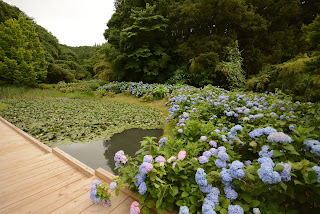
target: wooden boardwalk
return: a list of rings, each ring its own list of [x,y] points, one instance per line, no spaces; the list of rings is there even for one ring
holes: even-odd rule
[[[94,170],[57,148],[52,149],[46,146],[0,117],[0,213],[8,214],[17,213],[37,213],[41,214],[48,213],[99,213],[122,214],[129,213],[131,202],[138,200],[138,196],[125,189],[121,190],[119,196],[114,196],[112,200],[112,205],[106,208],[101,205],[103,203],[95,204],[89,199],[90,185],[95,179],[105,183],[111,183],[113,175],[101,168]],[[113,190],[112,195],[115,195]]]

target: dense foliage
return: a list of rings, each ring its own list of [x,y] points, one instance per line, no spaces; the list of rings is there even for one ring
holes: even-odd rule
[[[86,46],[82,47],[67,47],[69,46],[59,44],[58,39],[44,28],[36,24],[31,18],[26,15],[16,7],[10,5],[0,0],[0,23],[6,23],[6,28],[9,28],[9,20],[13,20],[15,22],[23,17],[30,24],[21,26],[19,31],[24,32],[30,31],[29,25],[33,27],[33,37],[25,37],[21,38],[23,34],[17,35],[17,31],[7,32],[9,31],[1,28],[1,33],[11,38],[2,38],[1,48],[6,49],[5,56],[9,59],[15,60],[16,53],[12,49],[12,54],[8,54],[10,46],[26,48],[24,47],[40,41],[40,47],[34,47],[34,52],[45,56],[45,62],[44,62],[35,57],[27,59],[23,58],[21,62],[17,62],[17,66],[25,66],[22,62],[24,61],[29,67],[33,67],[34,64],[45,63],[45,75],[40,78],[35,78],[35,75],[30,75],[30,71],[26,73],[22,68],[19,75],[17,73],[15,78],[25,79],[26,75],[33,81],[14,81],[13,78],[10,82],[7,78],[2,77],[2,83],[20,85],[35,85],[39,82],[56,83],[60,81],[71,82],[76,80],[89,79],[96,75],[93,68],[95,64],[99,62],[100,50],[101,46],[96,46],[90,47]],[[9,73],[14,73],[15,69],[11,66],[5,70]],[[5,63],[3,53],[2,54],[0,60],[3,63],[8,64],[8,59]]]
[[[1,102],[7,104],[9,107],[0,113],[1,116],[21,129],[40,140],[40,141],[49,145],[53,143],[87,142],[90,140],[105,139],[109,139],[113,134],[122,132],[124,129],[137,128],[148,129],[161,128],[164,122],[163,116],[157,111],[147,107],[142,107],[137,105],[120,103],[100,100],[72,99],[2,99]]]
[[[124,163],[120,161],[116,163],[120,173],[119,182],[128,183],[132,190],[142,195],[139,203],[147,202],[146,206],[142,210],[148,214],[148,209],[155,206],[160,213],[164,210],[180,209],[180,213],[208,213],[244,213],[314,213],[319,212],[320,188],[320,167],[318,166],[320,154],[319,130],[320,126],[320,104],[292,102],[290,97],[280,93],[245,93],[238,91],[229,91],[207,85],[202,90],[191,87],[173,91],[168,101],[170,115],[167,120],[175,120],[177,124],[172,137],[162,139],[155,143],[151,137],[141,142],[141,148],[137,153],[137,157],[132,158],[120,151],[115,156],[115,162],[123,155],[129,160]],[[142,91],[143,87],[136,87],[136,91]]]
[[[181,80],[182,75],[188,84],[199,85],[211,84],[229,87],[233,85],[238,86],[245,81],[243,77],[256,74],[266,65],[282,63],[295,57],[300,53],[304,53],[308,48],[308,44],[304,37],[303,26],[311,23],[320,11],[320,4],[318,0],[268,1],[238,0],[177,0],[173,1],[163,0],[130,0],[126,1],[115,0],[115,12],[107,24],[108,28],[105,32],[105,37],[111,45],[106,51],[106,57],[110,62],[110,66],[113,71],[111,80],[162,82],[168,79],[175,80]]]
[[[268,65],[258,74],[251,77],[248,81],[248,85],[252,90],[259,91],[275,91],[277,88],[288,94],[294,95],[295,99],[306,101],[311,101],[315,102],[320,100],[320,77],[319,73],[320,63],[320,57],[319,53],[320,49],[319,45],[320,43],[320,16],[318,15],[312,23],[302,27],[303,30],[306,34],[306,39],[309,45],[309,50],[307,54],[301,55],[281,64],[275,65]]]
[[[34,24],[24,16],[21,13],[17,19],[9,19],[2,23],[0,23],[0,84],[7,83],[14,85],[24,85],[33,86],[45,80],[47,71],[47,65],[45,58],[44,51],[38,37]]]

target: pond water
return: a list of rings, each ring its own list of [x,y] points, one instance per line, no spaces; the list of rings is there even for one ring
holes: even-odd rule
[[[114,155],[117,151],[122,150],[131,157],[135,157],[135,152],[140,149],[140,143],[146,136],[155,137],[158,139],[162,136],[164,130],[160,129],[145,130],[139,129],[129,129],[131,130],[126,130],[121,133],[113,135],[110,140],[99,140],[95,142],[91,143],[75,143],[68,145],[57,147],[59,148],[93,169],[96,169],[100,167],[114,174],[118,174],[116,170],[114,170],[115,166]]]

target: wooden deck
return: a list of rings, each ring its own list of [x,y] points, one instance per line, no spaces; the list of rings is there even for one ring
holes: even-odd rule
[[[114,176],[101,168],[94,170],[57,148],[52,149],[46,146],[0,117],[0,213],[8,214],[19,213],[37,213],[41,214],[48,213],[99,213],[122,214],[129,213],[131,202],[138,200],[138,196],[125,189],[121,190],[119,196],[113,197],[111,206],[106,208],[101,205],[103,203],[95,204],[89,199],[90,185],[95,179],[109,184]]]

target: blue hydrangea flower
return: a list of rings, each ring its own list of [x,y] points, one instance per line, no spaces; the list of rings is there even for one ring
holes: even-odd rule
[[[210,158],[212,155],[213,154],[209,151],[205,151],[204,153],[203,151],[203,156],[208,157],[206,158]]]
[[[289,130],[293,131],[291,130],[295,129],[294,125],[292,123],[289,127]]]
[[[202,168],[198,168],[196,173],[195,176],[196,183],[199,185],[203,185],[206,186],[208,184],[206,178],[206,174]]]
[[[228,208],[228,214],[244,214],[244,211],[242,207],[238,205],[229,205]]]
[[[228,185],[232,182],[233,178],[232,179],[231,173],[229,169],[223,168],[221,172],[220,173],[221,182],[226,185]]]
[[[227,165],[226,161],[224,161],[220,159],[216,159],[215,162],[216,167],[219,168],[223,168],[227,166]]]
[[[320,167],[318,166],[313,166],[312,168],[317,174],[318,179],[317,182],[320,183]]]
[[[261,164],[267,163],[268,164],[272,167],[274,167],[274,163],[270,157],[262,157],[258,159],[258,163]]]
[[[219,153],[218,151],[218,158],[222,160],[223,161],[227,161],[229,159],[229,155],[224,151],[220,151]]]
[[[259,128],[257,129],[256,129],[252,131],[249,133],[249,137],[254,138],[256,138],[262,136],[264,132],[264,130],[260,128]]]
[[[214,212],[215,206],[214,202],[211,201],[206,198],[205,197],[202,207],[202,213],[205,214],[216,214],[215,210]]]
[[[271,127],[266,127],[264,128],[263,129],[263,133],[266,135],[268,135],[274,132],[277,132],[277,130]]]
[[[259,156],[262,157],[269,157],[269,158],[273,157],[273,150],[269,151],[267,151],[271,148],[267,145],[263,145],[265,146],[262,146],[260,153],[259,151]]]
[[[238,196],[238,193],[230,186],[232,185],[228,185],[224,187],[225,197],[231,201],[231,202],[235,200]]]
[[[210,184],[206,184],[208,185],[199,185],[199,188],[201,192],[206,193],[210,193],[212,190],[212,185]]]
[[[189,214],[189,208],[186,206],[181,206],[179,210],[179,214]]]
[[[208,163],[209,160],[208,157],[204,156],[200,156],[199,159],[199,163],[201,164]]]
[[[235,161],[233,161],[230,168],[231,174],[232,177],[238,179],[243,178],[245,176],[245,172],[241,169],[244,167],[244,164],[241,162],[237,160]]]
[[[139,187],[141,183],[145,181],[146,176],[143,174],[139,174],[137,175],[133,178],[138,180],[135,182],[135,186],[138,187]]]
[[[291,180],[291,174],[290,176],[291,169],[291,165],[290,165],[286,163],[281,163],[276,165],[283,165],[284,167],[283,171],[281,172],[279,172],[282,181],[287,182]]]
[[[291,137],[282,132],[274,132],[270,134],[267,139],[271,142],[276,143],[290,143],[294,140]]]
[[[264,183],[269,184],[275,184],[281,181],[281,177],[279,173],[274,171],[271,165],[267,163],[263,163],[262,165],[261,163],[261,167],[258,171],[258,175],[259,177]]]
[[[145,182],[142,182],[139,187],[139,192],[142,196],[143,195],[147,192],[147,187]]]
[[[95,204],[99,203],[101,200],[101,196],[97,197],[95,196],[93,200]]]
[[[244,165],[247,166],[251,165],[252,162],[249,160],[248,160],[244,162]]]
[[[110,188],[110,190],[112,190],[116,188],[117,187],[117,183],[115,182],[111,182],[109,186]]]
[[[217,155],[218,154],[218,150],[214,148],[212,148],[208,151],[211,153],[211,156]]]

